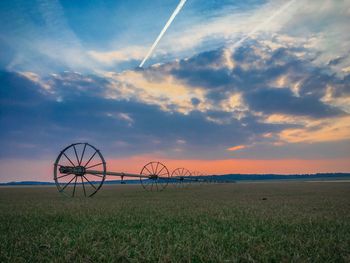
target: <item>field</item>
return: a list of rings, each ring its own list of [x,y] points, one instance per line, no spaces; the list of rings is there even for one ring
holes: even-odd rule
[[[201,185],[193,185],[183,189],[177,189],[170,186],[163,192],[146,192],[138,185],[126,185],[104,186],[95,197],[84,199],[71,199],[60,195],[54,187],[0,187],[0,262],[350,262],[350,183],[322,182],[309,183],[305,182],[270,182],[268,183],[250,183]]]

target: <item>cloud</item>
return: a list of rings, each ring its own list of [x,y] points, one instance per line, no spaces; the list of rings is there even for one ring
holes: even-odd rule
[[[332,62],[333,70],[339,74],[341,74],[342,69],[349,65],[350,59],[348,55],[350,48],[350,35],[343,32],[347,32],[349,17],[350,19],[350,2],[345,0],[335,1],[330,0],[322,1],[312,0],[314,1],[305,1],[302,6],[294,16],[285,26],[281,33],[286,33],[293,36],[311,36],[308,47],[318,51],[319,55],[314,62],[319,65]]]
[[[251,109],[266,114],[286,114],[304,116],[308,116],[316,118],[321,118],[335,116],[340,115],[345,113],[341,110],[323,103],[323,102],[312,96],[298,97],[294,96],[291,90],[287,89],[262,88],[260,89],[249,93],[245,96],[245,100],[249,103]]]
[[[285,4],[284,1],[247,1],[244,3],[240,1],[232,1],[227,5],[221,4],[224,8],[218,12],[213,11],[210,15],[202,12],[188,19],[188,24],[183,28],[176,30],[177,28],[164,39],[163,43],[159,46],[160,54],[164,53],[179,57],[188,56],[190,52],[194,50],[199,51],[204,51],[210,49],[216,49],[224,44],[231,45],[244,38],[251,32],[260,25],[265,24],[255,33],[268,32],[278,32],[283,26],[294,14],[299,4],[292,7],[282,15],[275,16],[269,23],[265,23],[268,18],[273,16],[276,12],[279,9]],[[162,55],[157,58],[161,59]]]
[[[172,76],[168,75],[161,76],[153,73],[153,72],[148,73],[143,71],[126,71],[120,74],[106,74],[110,81],[107,93],[107,97],[112,98],[121,98],[128,99],[132,98],[143,103],[160,106],[162,110],[171,111],[175,111],[187,114],[189,111],[196,110],[202,111],[205,106],[203,102],[205,96],[205,92],[203,89],[194,87],[189,87],[185,85]],[[193,103],[193,99],[197,99],[197,103]]]
[[[1,131],[1,142],[6,150],[0,155],[19,156],[30,158],[54,155],[58,148],[73,141],[87,141],[103,146],[107,154],[116,157],[149,154],[171,158],[275,158],[305,156],[330,157],[338,151],[339,157],[347,156],[348,152],[341,147],[348,142],[349,88],[349,77],[336,75],[330,69],[331,65],[318,66],[313,63],[318,53],[300,44],[291,37],[280,36],[272,39],[256,39],[231,52],[225,47],[201,53],[189,58],[156,65],[140,70],[129,70],[121,72],[80,73],[68,71],[47,75],[42,75],[26,71],[19,73],[1,72],[1,126],[6,128]]]
[[[238,146],[234,146],[227,149],[229,151],[237,151],[245,148],[248,146],[242,145],[236,145]]]
[[[149,32],[157,32],[164,21],[150,19],[155,13],[144,8],[151,3],[139,0],[133,15],[126,11],[133,3],[107,3],[99,4],[95,11],[88,5],[81,5],[82,11],[79,15],[75,12],[76,4],[54,1],[40,1],[30,4],[23,1],[7,3],[0,13],[2,20],[0,28],[1,49],[6,50],[6,54],[0,54],[0,65],[8,70],[33,72],[40,74],[66,70],[88,73],[107,70],[120,71],[136,67],[146,52],[145,44],[153,40]],[[262,1],[251,0],[249,1],[220,1],[220,4],[212,2],[193,1],[187,5],[160,44],[154,57],[152,63],[173,61],[175,59],[191,58],[194,54],[224,46],[232,51],[232,44],[245,37],[255,28],[264,25],[247,40],[267,41],[274,37],[274,46],[279,45],[275,40],[284,36],[293,36],[291,38],[283,37],[283,46],[295,44],[312,49],[320,54],[312,63],[319,66],[331,62],[330,69],[338,74],[346,74],[349,63],[349,37],[346,33],[349,16],[349,2],[344,0],[338,1],[327,0],[320,3],[316,0],[308,1],[296,1],[284,12],[266,24],[263,23],[285,4],[285,1],[276,0]],[[154,2],[150,10],[157,10],[158,17],[166,19],[174,4]],[[117,16],[112,11],[114,7],[118,12]]]
[[[209,52],[205,52],[191,58],[183,60],[173,65],[172,70],[167,66],[159,69],[165,74],[171,74],[190,86],[196,85],[206,90],[206,103],[210,105],[227,105],[228,98],[236,98],[236,103],[241,114],[250,110],[267,114],[275,114],[279,113],[317,118],[340,115],[346,112],[334,105],[326,103],[323,98],[331,84],[336,91],[342,89],[346,80],[329,72],[328,67],[316,67],[309,56],[299,56],[299,53],[308,52],[306,48],[295,46],[290,48],[286,47],[276,47],[272,44],[264,41],[255,41],[236,50],[229,59],[234,67],[230,67],[224,62],[227,58],[223,55],[227,52],[225,48]]]
[[[291,129],[286,129],[282,131],[279,135],[281,140],[285,142],[292,143],[310,143],[338,141],[343,141],[350,140],[350,116],[335,118],[319,120],[320,121],[311,121],[307,122],[303,128]]]
[[[126,156],[134,154],[151,153],[158,153],[167,156],[176,156],[180,154],[175,150],[180,145],[187,151],[186,155],[195,155],[199,149],[206,149],[210,144],[214,152],[226,147],[226,138],[231,141],[245,140],[246,135],[239,123],[234,123],[218,129],[220,125],[207,121],[205,115],[198,111],[194,111],[186,115],[180,112],[172,112],[164,111],[159,107],[145,103],[128,101],[122,98],[110,98],[96,95],[96,89],[107,88],[108,82],[97,77],[86,76],[72,73],[52,76],[48,81],[51,85],[53,92],[42,89],[39,83],[19,74],[2,72],[0,81],[2,86],[1,103],[2,114],[0,121],[2,127],[7,127],[1,130],[1,142],[3,146],[2,158],[13,156],[31,158],[38,158],[38,156],[53,156],[59,147],[74,141],[88,141],[94,144],[103,145],[106,152],[114,156]],[[184,140],[191,143],[183,144]],[[81,85],[89,82],[88,86]]]
[[[333,66],[338,65],[344,61],[344,59],[345,61],[347,57],[345,56],[341,57],[337,57],[332,59],[328,62],[328,66]]]
[[[138,60],[137,61],[141,60],[147,50],[147,49],[142,47],[136,46],[130,46],[132,47],[128,47],[113,51],[100,51],[92,50],[88,51],[88,53],[91,57],[92,58],[98,62],[104,64],[104,66],[110,66],[115,65],[119,63]]]
[[[350,67],[348,23],[350,14],[349,1],[297,1],[285,12],[266,24],[253,34],[240,46],[234,49],[232,45],[260,25],[286,2],[278,0],[214,1],[188,1],[187,5],[160,44],[150,62],[155,64],[141,70],[135,68],[147,51],[144,47],[152,41],[173,8],[173,3],[141,1],[103,2],[92,7],[71,2],[47,1],[27,2],[19,0],[6,3],[0,9],[0,145],[1,176],[16,175],[27,169],[44,177],[62,147],[76,141],[87,141],[97,146],[115,167],[129,167],[136,162],[141,165],[148,159],[161,159],[175,168],[178,164],[211,171],[233,172],[235,168],[242,172],[282,171],[300,172],[331,171],[339,170],[346,171],[350,154]],[[145,4],[153,6],[145,10]]]

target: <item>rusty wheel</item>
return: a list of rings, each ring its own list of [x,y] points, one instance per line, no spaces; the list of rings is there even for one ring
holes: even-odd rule
[[[150,191],[161,191],[165,189],[168,184],[170,176],[169,172],[166,166],[159,162],[150,162],[143,167],[140,173],[140,181],[144,189]]]
[[[54,164],[54,178],[58,191],[68,196],[73,197],[81,196],[84,197],[90,197],[97,193],[103,184],[106,176],[106,163],[100,151],[93,146],[87,143],[76,143],[70,145],[61,151]],[[100,174],[89,174],[88,171],[93,169],[100,171]]]
[[[177,168],[172,172],[171,177],[172,179],[176,179],[175,186],[176,187],[183,187],[190,182],[191,182],[191,173],[188,169],[184,168]]]

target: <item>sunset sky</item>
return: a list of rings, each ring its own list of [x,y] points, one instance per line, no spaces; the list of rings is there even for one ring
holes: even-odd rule
[[[160,160],[172,170],[179,166],[207,173],[283,173],[350,172],[350,1],[344,0],[207,0],[188,0],[167,31],[152,55],[142,68],[137,68],[180,0],[112,0],[96,1],[46,0],[4,0],[0,4],[0,182],[27,180],[52,180],[52,165],[61,149],[74,142],[88,142],[100,149],[107,161],[107,168],[116,171],[139,172],[144,164],[153,160]]]

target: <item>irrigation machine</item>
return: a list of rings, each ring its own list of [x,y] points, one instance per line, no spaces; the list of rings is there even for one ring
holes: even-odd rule
[[[192,176],[192,174],[187,168],[177,168],[170,175],[168,168],[160,162],[152,161],[143,166],[139,174],[120,172],[116,172],[108,171],[105,159],[99,150],[89,143],[74,143],[63,149],[59,154],[54,164],[54,180],[59,192],[67,196],[73,197],[78,196],[91,197],[97,193],[105,182],[107,176],[120,177],[122,183],[125,178],[139,180],[143,188],[148,191],[161,191],[165,189],[169,183],[177,187],[183,187],[190,183],[204,181],[198,176]],[[200,173],[194,173],[197,175]]]

